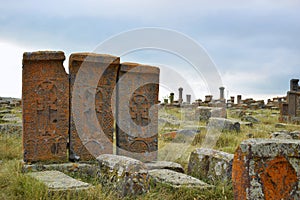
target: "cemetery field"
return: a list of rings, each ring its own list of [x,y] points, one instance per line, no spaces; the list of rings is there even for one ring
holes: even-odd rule
[[[94,187],[85,191],[72,191],[54,192],[48,191],[44,185],[22,172],[22,135],[18,132],[4,132],[2,131],[0,135],[0,199],[100,199],[121,199],[116,193],[111,191],[108,187],[102,187],[97,177],[84,176],[75,172],[67,174],[75,178],[92,184]],[[187,170],[190,153],[196,149],[202,147],[207,133],[206,127],[206,121],[200,121],[188,118],[186,112],[183,116],[183,110],[179,108],[170,107],[172,108],[161,108],[159,114],[159,124],[158,159],[172,161],[179,163]],[[245,139],[254,138],[270,138],[272,133],[285,130],[290,132],[300,130],[300,126],[283,124],[278,124],[279,111],[266,109],[256,110],[249,110],[227,109],[227,118],[241,122],[239,132],[235,131],[223,131],[212,148],[229,153],[234,153],[239,144]],[[136,197],[127,197],[122,199],[168,199],[172,200],[179,199],[233,199],[233,193],[231,184],[223,182],[216,183],[216,187],[212,189],[207,189],[203,190],[186,188],[174,189],[167,185],[152,182],[150,192]],[[183,134],[178,134],[177,130],[187,130],[195,134],[187,137]],[[15,108],[11,112],[20,117],[19,108]],[[246,118],[243,116],[250,116],[254,118]],[[254,120],[251,124],[242,122],[248,122]]]

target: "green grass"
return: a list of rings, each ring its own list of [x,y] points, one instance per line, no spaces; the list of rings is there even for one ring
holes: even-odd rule
[[[67,174],[75,178],[91,183],[95,187],[87,191],[81,191],[73,192],[69,191],[63,192],[51,192],[42,184],[22,173],[22,165],[20,161],[22,158],[22,139],[20,135],[14,134],[5,135],[0,133],[0,160],[2,161],[0,165],[0,199],[10,200],[21,199],[100,199],[108,200],[112,199],[116,200],[121,199],[115,192],[106,187],[102,187],[96,177],[88,177],[72,173]],[[269,138],[272,132],[283,130],[282,128],[275,128],[275,123],[278,123],[278,111],[264,110],[248,110],[245,112],[259,119],[260,123],[255,124],[251,127],[242,126],[240,132],[223,132],[218,139],[214,148],[223,151],[230,153],[234,153],[239,143],[250,136],[257,138]],[[155,200],[159,200],[164,199],[168,200],[185,199],[197,200],[203,199],[207,200],[224,199],[233,199],[232,185],[229,183],[223,183],[221,182],[216,184],[216,188],[204,190],[184,188],[179,189],[175,189],[163,184],[156,183],[152,183],[150,192],[136,197],[127,197],[122,199]],[[195,136],[194,140],[187,144],[174,143],[170,140],[164,140],[160,137],[159,140],[159,159],[174,161],[180,163],[187,171],[187,167],[190,153],[196,149],[201,147],[207,133],[205,129]],[[181,119],[180,109],[176,108],[167,108],[162,111]],[[300,130],[300,126],[288,124],[284,129],[289,131]],[[192,125],[205,125],[205,122],[195,122],[188,122]],[[233,110],[228,110],[228,117],[233,119]],[[19,116],[18,109],[15,109],[11,111]],[[183,127],[178,126],[168,127],[178,129]],[[160,136],[166,132],[168,132],[161,129]]]

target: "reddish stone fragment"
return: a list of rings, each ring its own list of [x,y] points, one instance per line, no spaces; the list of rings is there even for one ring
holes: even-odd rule
[[[71,55],[69,61],[71,106],[71,112],[74,106],[82,107],[82,117],[90,119],[95,111],[98,122],[91,122],[89,119],[87,124],[81,124],[82,127],[76,127],[73,113],[71,114],[70,135],[70,155],[71,159],[79,158],[80,161],[86,161],[94,159],[101,154],[113,154],[113,133],[114,131],[113,122],[114,124],[111,101],[113,91],[116,84],[119,67],[119,58],[114,56],[88,53],[77,53]],[[80,73],[84,73],[83,76],[86,80],[81,80],[79,89],[83,95],[76,97],[78,105],[73,105],[72,101],[74,97],[73,89],[78,72],[81,67]],[[88,103],[86,102],[95,100],[95,110],[85,110],[84,106]],[[99,123],[105,135],[104,136],[97,132],[93,132],[96,125],[95,123]],[[81,139],[78,132],[78,128],[82,129],[85,135]],[[93,77],[95,74],[99,74],[99,79],[95,81]],[[102,76],[100,76],[102,72]]]
[[[41,51],[37,52],[27,52],[23,54],[22,103],[23,101],[23,139],[24,161],[29,162],[45,161],[52,162],[61,162],[67,160],[68,124],[69,124],[69,85],[68,76],[65,71],[63,66],[63,62],[65,59],[64,53],[60,51]]]
[[[251,139],[242,142],[236,152],[233,163],[232,174],[232,178],[234,189],[234,193],[235,199],[264,199],[268,200],[277,199],[299,199],[300,197],[299,183],[300,177],[300,140],[287,140],[265,139]]]

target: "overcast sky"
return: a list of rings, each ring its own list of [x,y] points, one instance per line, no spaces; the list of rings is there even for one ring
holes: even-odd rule
[[[21,89],[22,55],[24,51],[51,50],[61,50],[65,52],[67,58],[73,52],[93,52],[98,44],[117,34],[134,29],[146,27],[156,27],[174,30],[191,38],[204,48],[215,64],[220,74],[228,96],[241,94],[245,97],[252,97],[259,99],[285,95],[289,87],[289,80],[293,78],[300,78],[300,0],[255,0],[251,1],[237,0],[187,0],[183,1],[169,0],[133,0],[129,1],[121,0],[88,0],[84,1],[66,0],[37,1],[31,0],[22,1],[12,0],[8,1],[0,0],[0,55],[1,59],[0,90],[0,96],[6,96],[21,97]],[[145,50],[125,56],[120,60],[172,66],[180,73],[191,66],[178,58],[162,53]],[[210,91],[194,90],[193,98],[202,98]],[[161,80],[172,85],[176,80],[168,79],[168,74],[161,72]],[[201,80],[189,83],[191,87],[201,87]],[[161,89],[160,97],[166,96],[169,91],[165,89]],[[191,74],[184,77],[190,80],[198,80]],[[174,84],[175,88],[182,86]],[[64,64],[67,68],[67,59]],[[185,92],[189,92],[188,88]]]

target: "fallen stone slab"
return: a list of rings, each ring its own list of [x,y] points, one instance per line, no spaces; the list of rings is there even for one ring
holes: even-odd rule
[[[291,139],[300,140],[300,131],[296,131],[290,132],[283,130],[284,131],[275,132],[271,134],[271,138],[274,139]]]
[[[99,164],[99,171],[98,175],[100,181],[103,186],[109,186],[119,193],[120,196],[133,195],[141,194],[149,191],[150,184],[148,172],[146,165],[142,162],[138,160],[131,158],[123,156],[108,154],[103,154],[96,158]]]
[[[248,115],[245,115],[241,118],[243,122],[244,121],[255,123],[259,123],[260,121],[256,118],[252,116]]]
[[[232,179],[235,199],[293,199],[300,199],[300,140],[294,140],[264,139],[248,139],[241,143],[235,153],[232,170]]]
[[[253,123],[251,122],[239,122],[241,126],[253,127]]]
[[[144,164],[146,165],[148,170],[161,169],[167,169],[181,173],[184,173],[184,169],[183,168],[180,164],[174,162],[166,161],[152,161],[154,162],[149,162]]]
[[[286,128],[287,126],[287,124],[281,123],[276,123],[275,126],[275,128]]]
[[[222,131],[233,131],[240,132],[240,123],[238,121],[229,119],[221,118],[215,118],[213,117],[209,119],[207,127],[209,128],[207,129],[216,129]]]
[[[93,177],[97,175],[97,171],[99,170],[97,165],[93,165],[84,163],[61,163],[59,164],[23,164],[22,168],[22,172],[27,173],[25,172],[30,172],[45,171],[54,170],[59,171],[64,173],[73,172],[74,172],[81,175],[88,176],[93,176]]]
[[[201,107],[197,107],[195,111],[195,119],[197,120],[204,121],[208,121],[211,117],[226,118],[227,116],[226,108],[224,107],[213,107],[199,106]]]
[[[0,134],[14,134],[21,135],[22,133],[22,124],[0,124]]]
[[[4,116],[3,114],[2,120],[9,122],[16,122],[21,123],[22,122],[21,118],[18,117],[14,114],[5,114]]]
[[[172,140],[173,143],[191,143],[194,139],[197,134],[200,133],[200,130],[190,130],[183,129],[175,131],[169,133],[165,133],[163,136],[165,139]]]
[[[31,172],[27,174],[32,177],[46,185],[49,189],[50,190],[56,191],[73,190],[78,190],[87,189],[91,188],[91,185],[87,183],[77,180],[59,171],[44,171],[40,172]]]
[[[191,188],[200,188],[204,189],[208,188],[212,188],[213,186],[206,183],[191,176],[166,169],[157,169],[153,170],[149,170],[149,174],[150,176],[154,181],[169,185],[170,186],[174,188],[186,187]]]
[[[193,151],[190,156],[188,167],[188,174],[192,176],[208,182],[209,183],[214,184],[218,181],[231,181],[232,169],[232,163],[234,156],[235,155],[224,152],[216,150],[204,148],[200,148]]]

